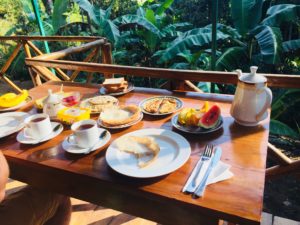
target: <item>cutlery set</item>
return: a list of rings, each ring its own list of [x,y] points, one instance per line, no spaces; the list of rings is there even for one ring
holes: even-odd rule
[[[222,153],[222,151],[220,147],[213,148],[215,147],[211,144],[205,145],[205,149],[202,155],[198,161],[191,174],[182,190],[182,192],[189,193],[191,193],[193,198],[198,198],[203,196],[206,187],[208,182],[208,179],[213,170],[213,168],[217,165],[220,160]]]

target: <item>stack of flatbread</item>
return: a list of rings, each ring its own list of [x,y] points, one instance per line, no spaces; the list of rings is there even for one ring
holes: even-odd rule
[[[108,79],[105,79],[103,83],[103,87],[108,91],[106,92],[110,93],[125,92],[127,90],[128,86],[128,82],[123,79],[125,78],[112,78]]]
[[[146,136],[126,136],[117,140],[116,144],[119,150],[125,152],[135,155],[135,156],[138,160],[138,166],[141,168],[145,167],[154,162],[157,158],[160,151],[160,146],[156,143],[154,138]]]
[[[173,112],[176,109],[177,105],[176,100],[172,98],[164,97],[166,98],[154,98],[145,103],[143,107],[145,111],[149,112],[150,113],[157,113],[161,114]]]
[[[109,108],[110,108],[117,105],[119,100],[114,97],[110,96],[96,96],[94,97],[83,100],[80,104],[80,107],[90,109],[92,113],[99,113],[103,111],[104,109]]]
[[[99,117],[99,118],[103,124],[103,125],[112,127],[115,126],[125,125],[138,120],[139,119],[141,115],[141,111],[139,107],[135,105],[130,105],[126,106],[109,108],[104,109],[101,113]]]

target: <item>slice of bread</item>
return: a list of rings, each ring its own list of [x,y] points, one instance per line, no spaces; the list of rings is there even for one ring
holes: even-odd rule
[[[156,160],[159,152],[160,152],[160,148],[158,144],[156,143],[154,138],[146,136],[126,136],[124,137],[119,139],[116,143],[117,146],[120,151],[123,151],[129,153],[134,154],[138,160],[138,165],[141,169],[142,168],[148,165]]]
[[[105,79],[103,83],[104,88],[105,87],[108,87],[121,86],[125,80],[123,79],[125,78],[108,78],[110,79]]]

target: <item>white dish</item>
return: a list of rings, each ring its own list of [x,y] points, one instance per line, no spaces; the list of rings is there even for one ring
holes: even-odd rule
[[[25,129],[29,129],[30,128],[26,128],[19,132],[17,136],[17,140],[19,143],[26,144],[38,144],[49,140],[52,139],[60,134],[63,130],[63,125],[59,123],[57,122],[51,122],[52,129],[59,124],[60,124],[60,125],[59,129],[53,132],[52,132],[46,137],[42,139],[37,140],[29,137],[25,136]]]
[[[189,159],[191,152],[191,148],[189,142],[182,136],[174,132],[162,129],[142,129],[123,135],[126,136],[149,136],[155,139],[155,141],[160,145],[160,151],[158,157],[154,162],[147,166],[143,168],[138,167],[137,158],[132,154],[120,151],[117,147],[116,144],[117,139],[111,144],[107,150],[106,155],[106,160],[108,164],[112,169],[121,174],[132,177],[139,178],[148,178],[162,176],[170,173],[176,170],[182,166]]]
[[[128,83],[128,87],[125,91],[119,92],[114,92],[116,93],[112,92],[112,93],[106,91],[108,90],[104,87],[102,87],[99,89],[99,93],[102,95],[118,96],[123,95],[134,90],[134,86],[133,83],[129,82]]]
[[[24,112],[9,112],[7,113],[1,113],[0,116],[0,138],[5,137],[9,135],[19,131],[20,130],[25,126],[24,119],[29,116],[29,114]]]
[[[83,100],[80,103],[80,107],[85,108],[91,108],[88,106],[89,104],[88,102],[93,98],[88,98]],[[106,107],[117,106],[119,103],[118,99],[114,97],[110,96],[107,97],[113,98],[116,102],[109,106],[106,106]],[[97,110],[99,111],[91,109],[91,114],[97,114],[101,113],[102,110]],[[102,96],[105,97],[105,96],[106,95]],[[105,106],[103,107],[104,109],[105,107]]]
[[[197,126],[184,126],[179,123],[178,124],[178,119],[179,113],[178,113],[172,117],[171,122],[173,126],[174,127],[181,131],[188,133],[199,134],[205,134],[213,132],[218,130],[222,128],[223,126],[223,118],[220,116],[219,120],[216,125],[212,128],[207,129]]]
[[[183,107],[183,103],[179,98],[172,96],[153,96],[155,97],[151,97],[147,98],[140,102],[139,107],[141,108],[142,112],[149,115],[158,116],[162,116],[171,114],[179,110]],[[158,113],[160,112],[154,113],[148,112],[144,109],[144,105],[148,102],[154,99],[165,99],[163,98],[167,98],[174,99],[176,102],[176,108],[172,111],[165,113]]]
[[[67,140],[69,136],[67,137],[66,137],[62,144],[63,149],[67,152],[75,154],[83,154],[87,152],[88,148],[80,148],[79,146],[72,144],[70,144]],[[103,139],[99,139],[98,144],[97,142],[91,151],[94,151],[100,148],[108,143],[111,138],[111,135],[108,131],[106,135]],[[99,134],[105,130],[106,129],[98,128],[99,132]]]
[[[99,126],[103,127],[107,129],[121,129],[129,127],[134,125],[140,122],[143,118],[143,114],[141,111],[139,118],[136,120],[130,123],[122,125],[116,126],[110,126],[104,125],[100,119],[97,120]]]
[[[21,102],[20,104],[13,107],[5,108],[0,107],[0,112],[4,112],[16,110],[24,106],[32,100],[33,99],[29,96],[28,96],[25,101]]]

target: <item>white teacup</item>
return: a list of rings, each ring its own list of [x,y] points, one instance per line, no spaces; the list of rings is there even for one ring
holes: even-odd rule
[[[27,117],[24,121],[26,125],[24,132],[25,137],[28,137],[34,139],[40,139],[45,137],[51,133],[53,129],[52,128],[49,116],[47,114],[41,113],[43,114],[37,114]]]
[[[89,148],[95,145],[96,143],[99,139],[99,132],[96,121],[94,120],[84,120],[74,123],[71,127],[71,129],[74,133],[70,135],[67,141],[71,144],[76,145],[82,148]]]

